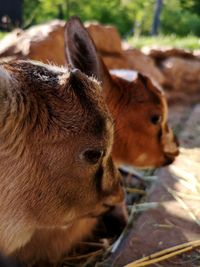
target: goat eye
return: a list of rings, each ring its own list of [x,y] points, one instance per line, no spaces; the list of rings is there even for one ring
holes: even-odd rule
[[[159,124],[161,122],[161,118],[162,119],[160,115],[155,115],[151,116],[151,123],[153,123],[155,125]]]
[[[95,164],[99,162],[98,161],[102,158],[103,154],[104,154],[102,150],[88,150],[84,152],[83,156],[86,161],[91,164]]]

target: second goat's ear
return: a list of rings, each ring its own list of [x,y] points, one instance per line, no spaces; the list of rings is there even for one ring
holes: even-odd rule
[[[94,76],[97,80],[101,81],[101,65],[94,43],[86,29],[85,30],[84,25],[83,25],[78,17],[73,17],[66,23],[65,30],[65,55],[68,63],[70,63],[73,67],[77,68],[89,76]]]

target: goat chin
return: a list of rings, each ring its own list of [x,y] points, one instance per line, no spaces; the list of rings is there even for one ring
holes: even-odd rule
[[[54,264],[63,258],[62,257],[66,256],[71,249],[73,247],[85,238],[91,236],[94,229],[97,224],[97,218],[85,218],[76,221],[68,228],[62,228],[42,229],[38,229],[29,243],[25,246],[14,253],[11,257],[17,258],[23,263],[30,265],[33,265],[37,263],[37,267],[45,263]]]
[[[30,265],[37,264],[39,266],[45,263],[48,264],[54,264],[61,260],[65,256],[81,241],[87,238],[92,237],[93,232],[98,228],[98,233],[105,235],[107,229],[107,233],[108,233],[114,237],[120,233],[126,225],[128,216],[124,201],[116,206],[111,212],[106,213],[102,216],[98,218],[86,218],[78,220],[71,225],[67,228],[63,228],[41,229],[37,230],[34,235],[30,242],[24,247],[16,252],[13,256],[18,259],[22,262]],[[113,223],[115,224],[113,229]]]

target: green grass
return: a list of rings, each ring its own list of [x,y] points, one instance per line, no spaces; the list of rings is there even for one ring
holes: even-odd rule
[[[174,35],[163,36],[161,35],[157,37],[149,37],[145,36],[135,37],[129,37],[127,41],[131,45],[135,48],[141,48],[146,46],[150,47],[154,46],[161,47],[174,47],[184,49],[188,49],[192,51],[196,49],[200,49],[200,37],[190,35],[188,36],[182,37],[178,37]],[[5,32],[1,32],[0,30],[0,41],[7,33]]]
[[[1,32],[0,30],[0,40],[8,33],[5,32]]]
[[[170,35],[171,36],[146,37],[144,36],[138,37],[133,37],[128,39],[129,44],[130,44],[135,48],[141,48],[146,46],[150,47],[154,46],[163,47],[174,47],[184,49],[188,49],[192,51],[196,49],[200,49],[200,38],[193,36],[178,37],[174,35]]]

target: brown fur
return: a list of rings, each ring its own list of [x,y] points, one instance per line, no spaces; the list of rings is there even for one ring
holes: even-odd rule
[[[62,256],[70,250],[73,246],[77,244],[78,241],[82,240],[82,236],[88,236],[92,231],[96,225],[98,219],[94,218],[85,218],[87,219],[76,220],[78,221],[67,228],[55,228],[49,229],[45,228],[39,229],[37,231],[33,236],[30,242],[22,249],[17,252],[21,262],[25,263],[29,263],[29,265],[33,265],[37,263],[37,266],[43,267],[43,263],[48,265],[47,258],[53,264],[58,262]]]
[[[102,61],[98,56],[93,42],[90,37],[77,18],[73,18],[67,23],[66,30],[66,52],[68,61],[74,66],[82,70],[87,71],[88,75],[95,75],[99,80],[103,82],[103,95],[114,118],[116,126],[115,131],[114,145],[112,153],[115,160],[119,164],[127,164],[134,165],[138,167],[159,167],[171,163],[178,153],[178,148],[172,130],[168,127],[167,120],[167,106],[166,99],[163,93],[146,77],[139,75],[136,81],[130,82],[113,75],[111,76]],[[70,250],[69,246],[64,244],[68,235],[74,237],[73,244],[75,244],[81,239],[90,234],[92,229],[95,225],[94,220],[88,219],[87,222],[88,231],[82,232],[80,225],[84,228],[85,224],[85,220],[74,223],[72,228],[66,230],[65,234],[58,240],[53,238],[55,234],[46,231],[43,235],[41,246],[31,243],[31,257],[34,258],[34,255],[38,255],[40,249],[44,250],[44,254],[50,253],[45,260],[57,261],[62,255]],[[123,205],[116,208],[116,212],[120,212],[120,216],[124,219],[127,215]],[[161,116],[160,122],[156,125],[151,122],[151,118],[155,115]],[[27,247],[22,250],[23,254],[27,254],[30,249]],[[53,251],[57,243],[60,249]],[[34,238],[37,239],[38,232]],[[64,246],[59,246],[60,242]]]
[[[3,253],[8,255],[27,243],[31,238],[36,229],[64,227],[81,218],[97,216],[123,199],[123,190],[121,186],[121,178],[114,166],[110,155],[112,147],[113,123],[102,98],[100,94],[100,86],[96,81],[77,70],[67,70],[32,62],[19,61],[1,64],[0,69],[0,159],[0,201],[1,205],[0,224],[0,249]],[[89,150],[100,150],[104,152],[95,164],[88,161],[84,153]]]

